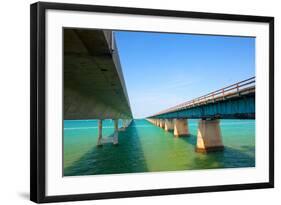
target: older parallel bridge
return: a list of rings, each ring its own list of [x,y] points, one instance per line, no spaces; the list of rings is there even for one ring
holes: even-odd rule
[[[255,119],[255,77],[253,77],[228,86],[192,100],[167,109],[148,117],[147,120],[156,125],[168,131],[173,131],[175,136],[183,136],[189,134],[188,127],[188,119],[200,119],[198,129],[196,150],[200,152],[214,151],[223,149],[223,146],[220,127],[220,119]]]

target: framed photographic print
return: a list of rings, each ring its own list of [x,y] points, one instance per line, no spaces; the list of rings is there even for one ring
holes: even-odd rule
[[[199,192],[269,188],[274,187],[274,18],[270,17],[134,8],[73,4],[39,2],[31,5],[31,164],[30,199],[36,203],[51,202],[192,193]]]

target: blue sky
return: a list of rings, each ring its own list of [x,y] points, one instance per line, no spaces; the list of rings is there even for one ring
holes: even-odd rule
[[[212,91],[251,77],[255,75],[255,38],[245,37],[234,37],[203,35],[175,34],[140,32],[129,32],[117,31],[115,35],[123,72],[134,118],[141,118],[146,117],[167,108],[200,96]]]

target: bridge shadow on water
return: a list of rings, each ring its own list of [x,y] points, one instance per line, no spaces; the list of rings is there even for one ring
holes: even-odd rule
[[[123,131],[119,131],[119,145],[114,145],[110,143],[105,144],[101,147],[93,146],[93,148],[82,156],[82,157],[73,163],[68,167],[64,169],[64,176],[92,175],[99,174],[116,174],[125,173],[148,172],[143,152],[139,139],[137,130],[135,126],[135,122],[133,120],[129,127]]]
[[[221,151],[205,154],[198,154],[198,156],[194,158],[193,163],[193,167],[189,167],[192,169],[202,169],[202,167],[207,167],[208,169],[217,168],[234,168],[251,167],[255,167],[255,157],[248,154],[240,150],[225,146],[223,151]]]
[[[175,141],[180,141],[186,143],[185,150],[187,159],[185,164],[186,170],[210,169],[219,168],[232,168],[251,167],[255,167],[255,146],[242,145],[240,146],[233,146],[227,142],[225,144],[224,150],[219,151],[215,152],[203,153],[199,153],[195,151],[196,146],[197,142],[197,136],[193,134],[189,134],[181,137],[174,137],[173,132],[169,130],[167,137],[174,138]]]
[[[214,152],[204,153],[196,153],[191,163],[186,163],[187,169],[203,169],[226,168],[234,168],[251,167],[255,167],[255,154],[251,154],[251,153],[255,153],[255,147],[253,146],[242,145],[242,146],[234,148],[227,145],[225,145],[224,150]],[[195,149],[197,141],[197,136],[192,134],[182,137],[178,138],[181,140],[193,146],[194,151],[195,153]]]

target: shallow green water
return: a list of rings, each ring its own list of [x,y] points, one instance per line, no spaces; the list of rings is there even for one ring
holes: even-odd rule
[[[221,130],[225,147],[224,151],[205,154],[195,152],[197,130],[198,120],[189,120],[189,127],[190,135],[178,138],[174,137],[173,133],[164,131],[162,128],[157,127],[145,120],[134,120],[128,128],[124,131],[119,131],[119,145],[106,144],[102,147],[96,147],[97,139],[97,120],[72,121],[64,121],[64,176],[103,174],[163,171],[220,168],[249,167],[255,167],[255,120],[221,120]],[[110,119],[103,122],[103,135],[105,138],[109,136],[113,133],[113,123]]]

